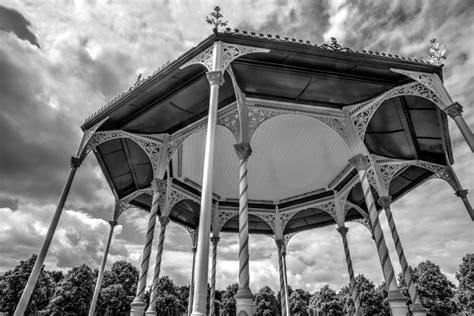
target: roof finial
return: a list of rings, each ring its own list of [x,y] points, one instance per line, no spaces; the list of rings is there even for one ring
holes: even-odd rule
[[[228,21],[223,21],[220,19],[224,16],[220,13],[220,9],[221,10],[219,6],[217,6],[214,8],[214,12],[213,12],[209,15],[212,17],[207,16],[206,18],[206,22],[209,24],[214,26],[213,31],[215,33],[217,33],[219,25],[220,26],[224,27],[227,26]]]
[[[433,38],[430,42],[431,44],[428,52],[430,57],[429,62],[430,63],[434,65],[441,65],[441,59],[446,59],[447,55],[447,49],[445,44],[443,48],[440,47],[440,43],[436,43],[436,39]]]

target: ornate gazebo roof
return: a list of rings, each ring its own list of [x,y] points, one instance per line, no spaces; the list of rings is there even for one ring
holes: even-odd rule
[[[224,42],[224,63],[227,68],[219,94],[214,187],[214,204],[219,211],[213,223],[221,231],[238,232],[238,161],[233,148],[239,136],[237,100],[240,91],[248,108],[250,143],[253,150],[248,166],[249,228],[251,233],[275,234],[280,228],[283,234],[334,224],[336,220],[335,208],[342,202],[346,219],[363,221],[366,216],[366,207],[356,171],[348,162],[353,154],[350,149],[351,137],[361,137],[372,160],[380,165],[380,170],[371,170],[371,182],[376,199],[384,189],[396,200],[431,177],[449,179],[449,164],[452,159],[446,115],[439,107],[439,96],[403,72],[432,73],[442,77],[441,66],[384,53],[357,51],[342,47],[334,38],[330,44],[318,45],[299,40],[229,29],[222,32],[216,32],[174,61],[164,65],[147,78],[137,80],[136,84],[89,117],[81,127],[85,132],[102,122],[90,143],[116,198],[122,202],[122,210],[132,206],[149,210],[151,204],[150,187],[159,169],[172,189],[166,197],[171,207],[170,219],[192,229],[198,226],[206,125],[209,102],[209,85],[206,74],[213,42]],[[378,183],[375,175],[381,173],[384,183]],[[354,134],[348,133],[348,126],[352,126]]]

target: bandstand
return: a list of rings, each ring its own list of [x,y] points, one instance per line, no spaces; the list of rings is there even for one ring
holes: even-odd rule
[[[426,62],[378,52],[354,51],[341,45],[334,39],[322,45],[275,35],[221,28],[220,14],[218,9],[209,20],[215,27],[212,34],[173,62],[165,64],[147,78],[139,78],[133,86],[86,119],[82,127],[84,135],[78,150],[71,160],[71,168],[52,223],[15,315],[23,314],[47,252],[76,170],[89,152],[93,152],[112,190],[116,203],[110,223],[110,231],[91,307],[93,315],[113,231],[121,214],[129,208],[139,208],[149,213],[136,296],[132,304],[132,315],[143,315],[145,306],[143,299],[148,274],[154,273],[148,315],[156,315],[155,307],[166,228],[170,220],[184,226],[192,235],[194,255],[189,315],[206,315],[207,282],[211,284],[210,315],[214,315],[214,300],[217,250],[220,232],[233,232],[239,235],[239,289],[236,296],[237,316],[252,315],[253,295],[250,290],[248,242],[249,234],[266,234],[274,238],[278,250],[282,315],[289,315],[285,257],[288,240],[299,231],[334,225],[341,236],[346,258],[352,297],[357,312],[360,306],[349,249],[346,221],[356,221],[366,226],[375,241],[374,250],[379,257],[393,315],[407,315],[407,298],[400,293],[379,220],[380,211],[385,211],[412,304],[410,308],[415,315],[427,315],[417,295],[390,208],[391,201],[396,201],[427,180],[435,178],[446,180],[461,199],[473,220],[474,214],[468,199],[451,166],[454,162],[447,125],[451,118],[461,131],[469,147],[474,151],[474,137],[462,117],[462,106],[451,99],[442,82],[442,50],[433,42],[430,61]],[[149,263],[154,237],[158,250],[153,273]],[[152,236],[158,220],[160,227],[159,236]],[[210,257],[212,261],[210,278],[208,268]]]

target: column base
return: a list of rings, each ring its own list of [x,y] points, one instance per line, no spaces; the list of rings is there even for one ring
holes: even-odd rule
[[[143,316],[144,314],[145,309],[146,305],[142,298],[140,297],[135,297],[135,298],[130,305],[131,307],[131,309],[130,316]]]
[[[254,296],[251,292],[249,288],[239,288],[235,296],[236,304],[236,315],[239,316],[253,316],[253,311],[252,307]]]
[[[145,314],[145,315],[149,316],[153,315],[151,316],[155,316],[157,315],[156,311],[148,309]]]
[[[408,308],[407,304],[408,298],[401,294],[399,290],[394,290],[396,291],[389,291],[388,296],[388,300],[390,307],[393,316],[405,316],[409,314]]]
[[[417,304],[413,304],[411,310],[414,316],[427,316],[427,312],[425,308],[420,304],[419,303]]]

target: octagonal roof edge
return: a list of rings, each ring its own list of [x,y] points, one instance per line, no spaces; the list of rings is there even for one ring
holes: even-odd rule
[[[84,131],[92,127],[95,123],[104,118],[111,112],[119,107],[148,87],[162,79],[168,74],[174,71],[210,46],[214,41],[219,40],[236,44],[249,45],[266,48],[284,48],[298,52],[310,50],[312,54],[316,55],[334,57],[342,57],[346,59],[370,61],[377,63],[389,63],[395,68],[408,68],[411,70],[436,73],[442,78],[442,65],[434,65],[426,61],[408,58],[396,55],[363,50],[359,51],[353,51],[352,49],[340,46],[333,37],[331,44],[316,45],[309,41],[297,40],[295,38],[283,37],[277,35],[243,31],[236,29],[226,28],[224,32],[215,32],[211,34],[194,47],[184,53],[174,61],[165,63],[156,70],[149,77],[142,79],[139,77],[136,83],[127,90],[118,95],[85,119],[81,129]]]

